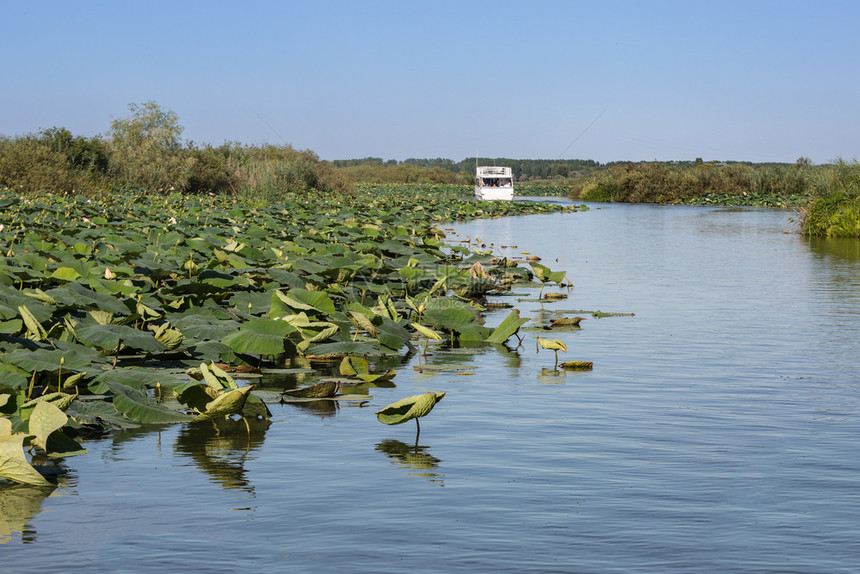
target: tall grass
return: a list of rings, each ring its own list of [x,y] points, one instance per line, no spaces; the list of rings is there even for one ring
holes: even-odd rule
[[[847,162],[840,159],[832,168],[821,191],[813,202],[801,211],[801,227],[804,235],[828,237],[860,237],[860,165],[857,160]]]

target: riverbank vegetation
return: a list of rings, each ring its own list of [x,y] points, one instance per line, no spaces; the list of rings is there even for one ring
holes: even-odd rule
[[[198,146],[180,139],[183,129],[174,113],[163,109],[154,102],[129,105],[130,116],[114,120],[106,136],[86,137],[73,135],[68,129],[56,127],[17,137],[0,137],[0,186],[19,193],[45,192],[95,196],[121,191],[146,191],[152,193],[227,194],[247,200],[266,202],[275,200],[287,193],[304,193],[311,189],[325,193],[346,194],[352,191],[352,183],[329,163],[320,161],[315,152],[284,146],[248,146],[236,143]]]
[[[811,236],[834,237],[860,237],[860,163],[856,160],[849,162],[839,160],[827,175],[823,187],[812,202],[801,209],[801,225],[803,233]]]
[[[809,165],[802,160],[793,165],[784,164],[756,166],[741,163],[723,164],[698,162],[692,165],[651,162],[616,164],[594,174],[587,180],[573,186],[570,193],[571,197],[587,201],[643,203],[671,203],[786,206],[806,203],[815,192],[822,187],[826,167]]]

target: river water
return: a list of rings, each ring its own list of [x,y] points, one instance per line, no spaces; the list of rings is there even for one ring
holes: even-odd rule
[[[11,572],[232,572],[249,567],[272,572],[857,572],[860,552],[860,241],[806,239],[797,234],[790,211],[593,204],[587,212],[505,218],[454,225],[449,241],[476,240],[504,255],[538,254],[549,268],[566,270],[575,287],[564,301],[539,302],[536,288],[518,288],[514,295],[493,299],[511,303],[532,321],[524,327],[522,346],[438,349],[398,367],[394,388],[370,388],[367,404],[270,405],[274,416],[268,428],[253,428],[250,442],[244,425],[216,430],[178,425],[125,432],[85,444],[90,453],[64,461],[68,473],[49,497],[21,488],[0,490],[0,570]],[[448,394],[422,422],[418,444],[413,423],[391,427],[380,424],[372,413],[392,401],[430,390]],[[558,359],[593,361],[593,371],[558,371],[552,351],[536,352],[535,335],[565,341],[568,350]],[[585,316],[581,329],[547,332],[528,330],[558,316]],[[509,311],[488,312],[487,325],[497,324]],[[636,315],[595,318],[588,310]]]

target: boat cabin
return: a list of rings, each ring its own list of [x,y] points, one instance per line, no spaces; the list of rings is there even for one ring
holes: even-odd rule
[[[486,200],[511,200],[513,197],[513,176],[511,167],[483,166],[478,166],[476,172],[475,196],[479,199]]]

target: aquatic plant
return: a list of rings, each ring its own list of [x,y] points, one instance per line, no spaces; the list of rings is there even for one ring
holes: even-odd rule
[[[485,328],[480,301],[489,289],[505,290],[510,268],[492,264],[489,256],[462,245],[447,246],[436,221],[557,210],[561,207],[527,203],[483,204],[444,186],[417,195],[414,187],[392,186],[362,189],[353,200],[323,195],[298,195],[281,204],[247,205],[219,197],[122,193],[100,198],[0,191],[0,415],[13,421],[14,432],[25,432],[24,422],[35,401],[51,400],[68,415],[64,428],[81,425],[90,435],[141,425],[218,419],[228,414],[259,421],[271,416],[259,389],[237,385],[224,370],[238,366],[259,370],[285,366],[293,362],[348,361],[356,379],[389,384],[396,371],[387,367],[371,373],[367,359],[379,362],[415,351],[415,333],[424,329],[456,341],[501,343],[517,333],[524,320],[515,311],[495,329]],[[189,372],[163,370],[166,361],[192,368]],[[54,448],[59,432],[44,446]],[[451,294],[462,287],[465,300]],[[469,289],[469,283],[481,282],[480,289]]]
[[[539,298],[541,298],[543,294],[543,288],[546,283],[553,282],[560,286],[566,278],[566,271],[552,271],[549,267],[530,260],[529,264],[532,268],[536,277],[541,283],[541,289],[539,293]]]
[[[560,340],[553,340],[545,339],[540,337],[536,337],[536,342],[539,347],[550,350],[553,350],[555,354],[555,363],[554,368],[558,367],[558,359],[557,354],[559,350],[567,352],[566,344]]]
[[[396,402],[388,405],[375,413],[379,421],[388,425],[394,425],[401,424],[414,419],[416,423],[416,444],[420,433],[420,425],[418,419],[425,416],[430,413],[436,404],[447,394],[443,392],[429,392],[424,394],[407,397]]]

